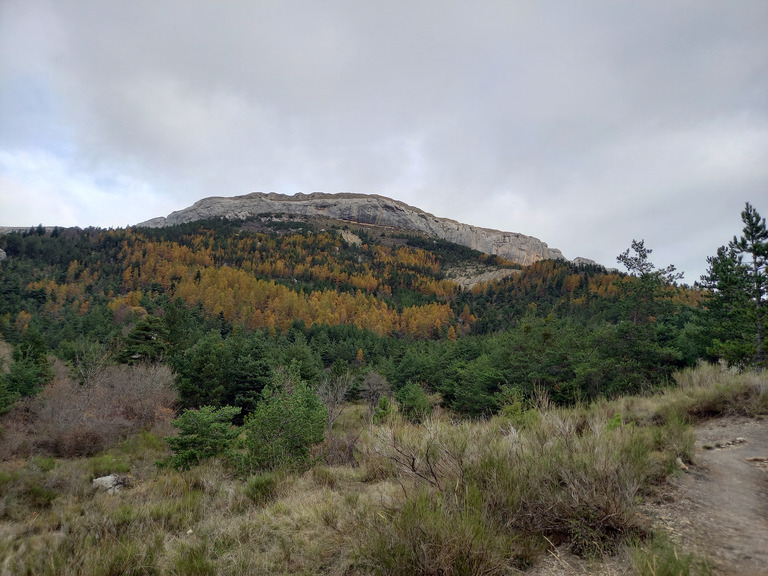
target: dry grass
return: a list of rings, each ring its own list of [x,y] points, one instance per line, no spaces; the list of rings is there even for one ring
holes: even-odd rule
[[[679,387],[652,397],[625,398],[569,410],[545,409],[534,416],[496,417],[487,421],[453,421],[445,414],[417,426],[394,418],[384,425],[367,425],[354,447],[356,466],[319,464],[302,474],[282,472],[258,480],[238,478],[216,459],[185,472],[157,468],[153,463],[168,454],[160,435],[145,431],[94,457],[14,459],[0,463],[0,575],[11,574],[256,574],[314,574],[343,575],[384,574],[509,574],[531,565],[553,545],[567,544],[581,555],[609,554],[646,529],[637,519],[637,505],[646,490],[672,470],[675,457],[690,457],[691,437],[687,421],[711,413],[717,405],[726,412],[753,413],[765,405],[766,377],[717,372],[704,368],[680,375]],[[131,487],[113,495],[91,489],[93,475],[119,470],[134,477]],[[338,420],[333,432],[344,438],[364,424],[354,406]],[[660,550],[640,549],[635,553],[637,574],[659,561]]]

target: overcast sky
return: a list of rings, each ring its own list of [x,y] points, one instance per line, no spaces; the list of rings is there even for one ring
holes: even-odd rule
[[[560,0],[431,0],[118,1],[0,0],[0,225],[125,226],[181,209],[206,196],[233,196],[256,192],[351,192],[386,195],[442,217],[538,237],[570,258],[584,255],[611,267],[633,238],[645,240],[658,267],[674,263],[692,283],[706,270],[706,258],[741,230],[740,212],[747,200],[768,217],[768,3],[764,0]]]

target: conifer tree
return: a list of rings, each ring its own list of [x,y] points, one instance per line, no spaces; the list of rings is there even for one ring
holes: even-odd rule
[[[705,316],[706,331],[711,342],[707,349],[707,354],[725,360],[730,366],[746,366],[755,354],[755,345],[751,336],[752,331],[754,311],[749,295],[749,286],[746,272],[741,256],[737,254],[728,246],[720,246],[716,256],[706,258],[709,265],[707,274],[701,277],[703,286],[708,289]]]
[[[745,275],[747,292],[754,310],[753,319],[754,327],[755,349],[754,363],[762,368],[765,364],[764,338],[765,334],[766,298],[768,294],[768,231],[765,218],[761,218],[757,210],[747,202],[745,208],[741,215],[744,226],[741,238],[734,237],[728,246],[734,255],[741,258],[740,263],[746,256],[746,261],[743,265],[736,268]]]
[[[701,277],[704,287],[709,289],[706,318],[713,336],[712,345],[707,351],[726,360],[730,365],[744,366],[751,361],[760,369],[765,368],[766,360],[764,347],[766,316],[766,299],[768,295],[768,230],[765,219],[747,202],[741,216],[744,226],[741,237],[734,236],[727,246],[721,246],[714,257],[708,257],[709,268],[706,275]]]

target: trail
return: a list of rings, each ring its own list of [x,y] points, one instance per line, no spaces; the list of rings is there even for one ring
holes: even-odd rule
[[[694,463],[686,471],[675,474],[641,510],[654,530],[666,532],[683,553],[694,553],[696,559],[708,561],[715,575],[734,576],[768,576],[768,419],[720,418],[698,425],[695,429],[696,439]],[[563,546],[541,560],[534,569],[526,573],[535,576],[564,576],[568,575],[623,576],[634,574],[628,555],[624,552],[615,557],[593,562],[572,556]]]
[[[731,575],[768,575],[768,419],[724,418],[704,423],[696,428],[696,452],[694,465],[690,466],[687,472],[673,478],[665,495],[665,501],[651,507],[658,525],[665,527],[673,538],[682,544],[683,549],[695,552],[698,557],[711,560],[716,574]]]

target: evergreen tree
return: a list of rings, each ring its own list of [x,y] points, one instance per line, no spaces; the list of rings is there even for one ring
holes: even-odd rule
[[[297,363],[293,363],[289,369],[277,372],[272,384],[264,388],[261,400],[252,413],[245,418],[246,444],[248,465],[252,469],[272,470],[282,467],[302,466],[309,461],[310,448],[323,440],[327,416],[327,412],[317,395],[301,377]]]
[[[240,408],[228,406],[218,408],[210,406],[204,406],[197,410],[187,410],[170,423],[179,430],[179,435],[165,439],[173,451],[173,456],[169,458],[168,463],[173,467],[179,470],[189,469],[205,460],[226,452],[230,445],[239,434],[239,429],[232,426],[232,419],[240,413]]]
[[[427,417],[431,413],[432,409],[429,399],[422,387],[416,382],[410,381],[396,393],[396,398],[398,402],[401,413],[410,421],[416,423],[420,422]]]
[[[755,355],[755,344],[751,336],[754,312],[749,296],[749,288],[746,270],[742,262],[742,257],[726,246],[720,246],[716,256],[706,258],[709,265],[707,274],[701,277],[703,286],[708,289],[704,322],[704,332],[708,337],[709,344],[706,350],[711,357],[724,359],[730,366],[746,366]]]
[[[142,362],[158,362],[164,359],[168,351],[168,331],[162,318],[148,314],[138,322],[136,326],[128,335],[125,347],[120,356],[120,361],[131,364]]]
[[[623,299],[628,308],[629,317],[635,325],[646,323],[660,312],[663,302],[662,295],[664,288],[682,277],[682,273],[677,273],[674,264],[662,269],[656,269],[649,259],[652,250],[644,246],[644,240],[632,240],[631,249],[635,254],[630,256],[630,248],[617,257],[617,261],[625,266],[632,277],[621,285]]]
[[[768,293],[768,230],[766,222],[750,204],[746,203],[745,210],[740,214],[744,225],[741,237],[734,237],[727,247],[721,247],[716,256],[708,259],[710,265],[707,276],[701,277],[706,287],[710,288],[711,293],[708,307],[711,321],[724,327],[717,335],[725,339],[715,338],[712,349],[731,363],[740,364],[751,355],[753,363],[762,369],[766,362],[764,347],[766,316],[766,297]]]
[[[32,396],[38,393],[40,389],[53,379],[55,374],[47,356],[48,349],[42,336],[35,328],[28,328],[22,336],[19,343],[14,349],[12,355],[14,362],[10,366],[9,373],[2,376],[7,390],[11,395]]]
[[[766,295],[768,291],[768,231],[765,218],[761,218],[757,211],[747,202],[744,211],[740,214],[744,223],[743,234],[740,238],[734,237],[729,246],[737,255],[748,255],[746,266],[750,297],[755,308],[755,330],[756,344],[755,363],[762,368],[765,363],[765,356],[763,345],[765,322]]]
[[[11,410],[19,396],[18,392],[12,389],[12,383],[8,383],[7,375],[3,374],[4,363],[2,359],[0,359],[0,415],[1,415]]]

